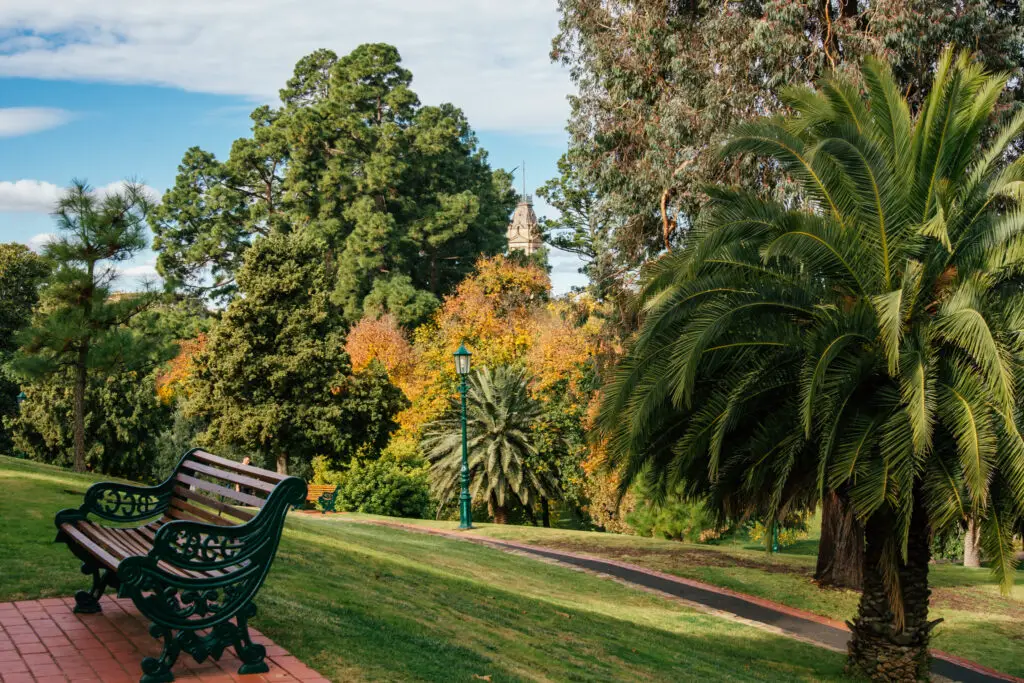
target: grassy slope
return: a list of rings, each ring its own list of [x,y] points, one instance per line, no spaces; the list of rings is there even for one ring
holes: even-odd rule
[[[840,680],[842,656],[745,626],[692,611],[664,599],[599,578],[474,545],[376,527],[323,522],[291,516],[279,556],[258,601],[261,611],[254,624],[309,664],[336,681],[466,680],[489,675],[493,681],[538,680]],[[80,496],[62,490],[83,490],[93,479],[0,456],[0,601],[69,594],[85,585],[76,562],[63,546],[52,544],[54,511],[80,503]]]
[[[816,551],[815,537],[799,543],[772,557],[756,546],[734,541],[715,546],[690,544],[631,536],[517,526],[501,526],[484,524],[477,533],[492,537],[609,557],[766,598],[843,621],[853,618],[860,594],[846,590],[820,590],[812,582]],[[946,620],[934,630],[933,646],[1008,673],[1024,677],[1024,660],[1020,656],[1024,641],[1024,572],[1018,572],[1017,584],[1010,596],[1002,596],[988,571],[947,564],[933,565],[929,578],[933,589],[931,616]],[[454,527],[455,523],[420,520],[402,520],[409,523]]]

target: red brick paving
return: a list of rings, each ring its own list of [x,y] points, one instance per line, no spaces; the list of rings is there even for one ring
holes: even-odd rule
[[[130,600],[119,600],[105,595],[102,614],[77,615],[72,612],[73,598],[60,598],[0,603],[0,683],[96,683],[133,683],[141,677],[141,659],[146,656],[159,657],[161,643],[149,635],[147,623]],[[176,680],[185,683],[243,682],[248,683],[328,683],[326,679],[254,629],[250,629],[253,639],[267,648],[268,673],[241,676],[237,672],[240,663],[232,649],[226,650],[218,663],[210,660],[198,665],[186,652],[181,654],[173,669]]]

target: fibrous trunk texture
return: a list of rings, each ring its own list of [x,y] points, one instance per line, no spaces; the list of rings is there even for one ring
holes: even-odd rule
[[[863,582],[864,552],[864,530],[843,495],[830,491],[824,498],[822,506],[822,523],[815,575],[816,582],[822,587],[839,587],[860,590]]]
[[[508,520],[508,508],[504,505],[499,505],[495,496],[492,495],[488,502],[493,519],[495,524],[507,524]]]
[[[929,635],[937,622],[928,623],[928,608],[930,592],[928,585],[928,568],[930,557],[929,529],[926,514],[920,501],[920,495],[916,495],[911,523],[906,561],[898,560],[899,595],[902,599],[904,618],[901,627],[890,605],[880,564],[886,542],[891,542],[895,522],[890,515],[877,514],[869,520],[865,528],[866,538],[863,589],[856,619],[850,626],[852,634],[848,647],[847,671],[867,676],[874,681],[897,682],[928,681],[930,668]]]

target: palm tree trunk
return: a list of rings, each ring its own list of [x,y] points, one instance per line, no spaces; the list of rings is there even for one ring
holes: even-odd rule
[[[550,517],[549,502],[546,497],[541,497],[542,522],[542,526],[546,528],[550,528]]]
[[[879,513],[869,520],[865,529],[867,541],[864,562],[863,591],[855,621],[850,626],[852,634],[848,647],[847,671],[863,675],[875,681],[896,682],[929,681],[930,675],[929,633],[937,622],[928,623],[928,607],[930,592],[928,585],[928,566],[930,558],[929,528],[920,493],[915,490],[906,561],[898,561],[899,591],[903,601],[904,621],[902,628],[898,628],[886,591],[880,564],[886,542],[892,539],[894,524],[891,516]]]
[[[508,524],[508,511],[507,506],[498,504],[496,497],[492,494],[488,502],[493,519],[495,524]]]
[[[75,379],[73,391],[73,420],[74,470],[80,472],[86,472],[85,445],[85,427],[84,423],[85,409],[85,397],[87,377],[87,348],[83,345],[79,351],[77,360],[75,364]]]
[[[964,543],[964,549],[963,566],[968,567],[977,568],[981,566],[980,558],[979,535],[980,530],[973,517],[968,519],[968,523]]]
[[[860,590],[863,582],[864,550],[864,529],[855,516],[844,495],[834,492],[828,492],[822,503],[822,522],[816,569],[814,577],[820,587],[839,587]]]

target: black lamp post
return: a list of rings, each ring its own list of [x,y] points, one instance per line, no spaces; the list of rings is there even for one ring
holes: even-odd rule
[[[462,419],[462,454],[460,508],[460,529],[472,529],[471,497],[469,490],[469,478],[467,432],[467,394],[468,390],[467,379],[470,369],[470,353],[463,345],[462,344],[454,354],[456,372],[460,378],[459,391],[461,395]]]

